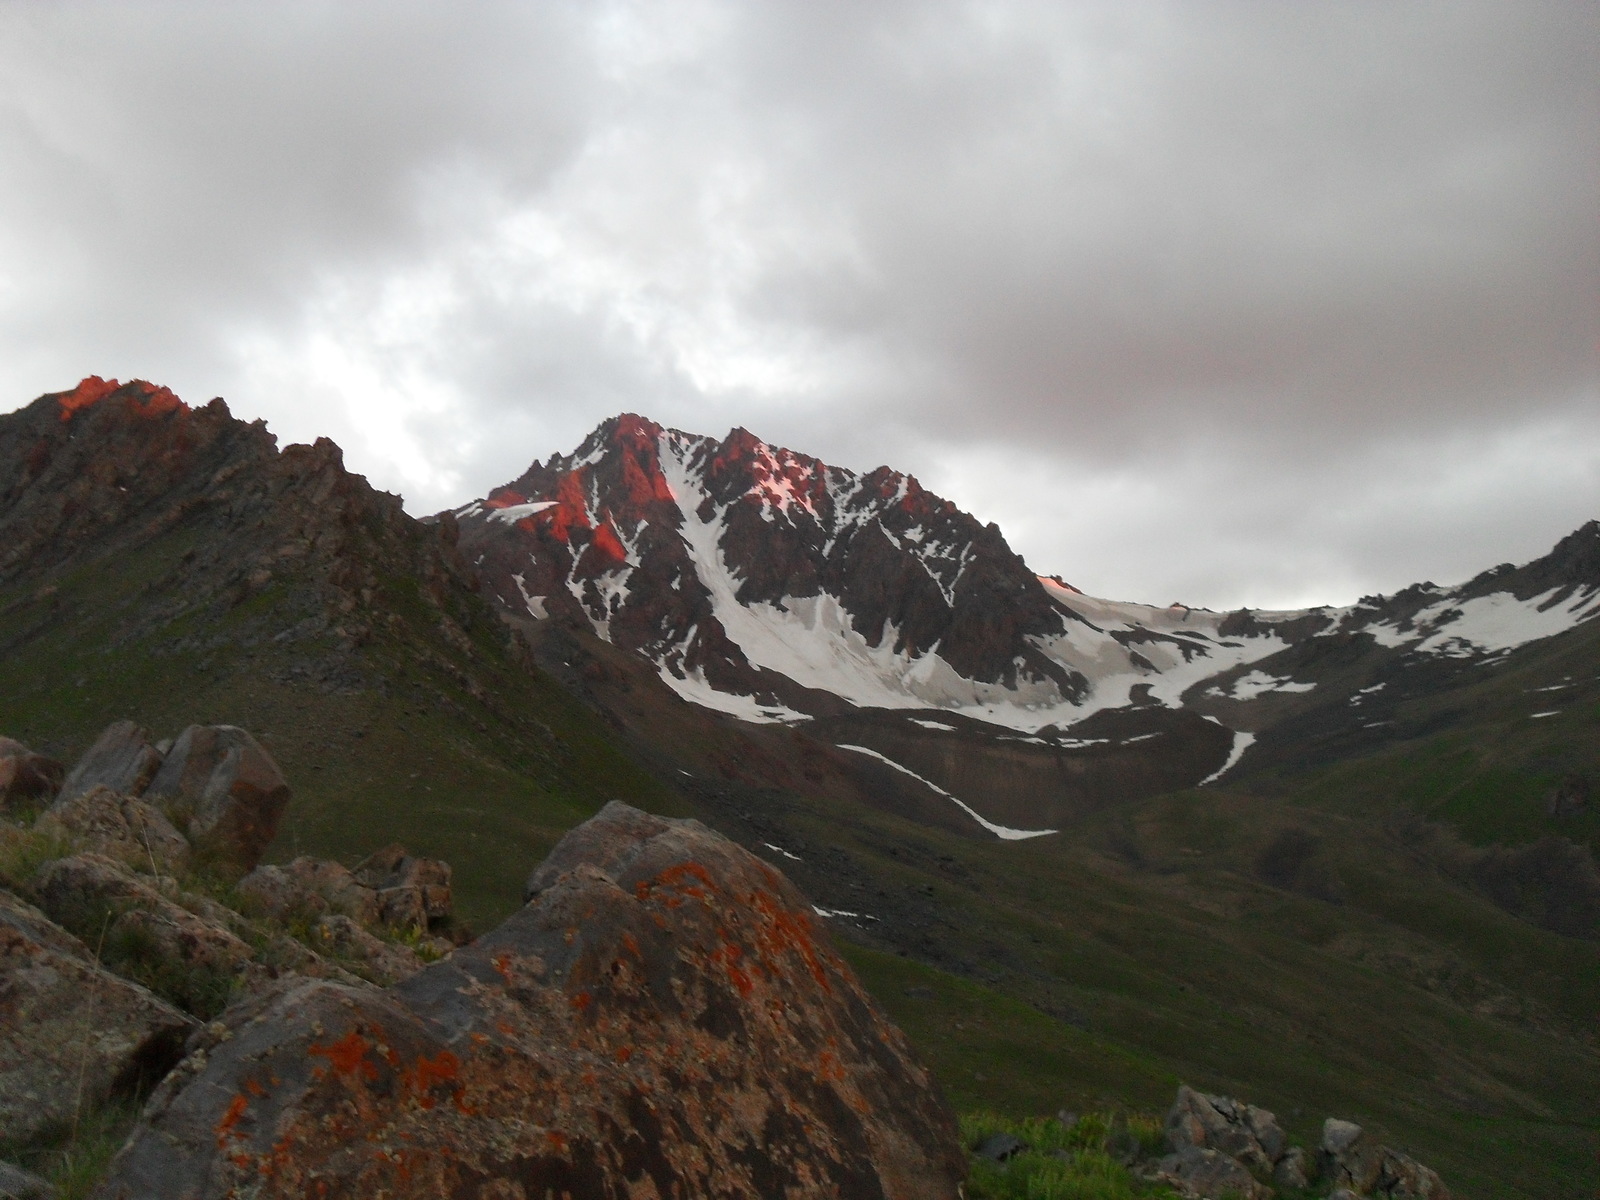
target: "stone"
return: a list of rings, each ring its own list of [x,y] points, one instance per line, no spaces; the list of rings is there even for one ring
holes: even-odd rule
[[[0,1200],[54,1200],[57,1194],[56,1189],[46,1180],[10,1163],[0,1161]]]
[[[1179,1150],[1159,1160],[1150,1179],[1176,1188],[1185,1194],[1219,1200],[1224,1197],[1235,1197],[1239,1200],[1272,1200],[1273,1191],[1259,1182],[1240,1161],[1218,1150],[1186,1144]]]
[[[1274,1166],[1272,1179],[1275,1186],[1279,1188],[1296,1189],[1307,1189],[1312,1181],[1312,1169],[1314,1165],[1302,1147],[1295,1146],[1288,1148]]]
[[[614,803],[555,848],[560,874],[541,876],[537,897],[497,929],[387,990],[302,980],[236,1006],[195,1047],[195,1065],[156,1092],[101,1188],[103,1200],[383,1194],[398,1199],[442,1196],[856,1195],[895,1200],[955,1200],[966,1171],[959,1130],[934,1081],[834,949],[811,905],[775,868],[697,823],[654,818]]]
[[[1367,1193],[1379,1177],[1383,1152],[1382,1148],[1359,1124],[1330,1117],[1324,1123],[1320,1149],[1322,1171],[1335,1187],[1347,1187],[1359,1194]]]
[[[140,799],[116,793],[104,785],[96,785],[87,791],[63,800],[41,815],[35,824],[36,831],[66,839],[77,848],[111,857],[138,867],[148,866],[153,873],[183,871],[190,860],[190,845],[159,810]]]
[[[147,799],[161,806],[200,852],[243,873],[254,868],[275,836],[281,816],[290,799],[290,789],[269,753],[246,731],[237,727],[191,725],[181,733],[147,788]]]
[[[1435,1171],[1396,1151],[1385,1147],[1381,1154],[1378,1178],[1373,1190],[1391,1200],[1451,1200],[1451,1194]]]
[[[82,942],[49,920],[43,912],[0,890],[0,1125],[9,1140],[24,1141],[69,1123],[76,1112],[86,1111],[116,1095],[130,1094],[160,1078],[177,1061],[194,1022],[144,988],[115,976],[100,966]]]
[[[356,965],[359,972],[381,986],[389,986],[413,975],[424,966],[422,958],[412,949],[386,942],[367,931],[349,917],[341,914],[323,916],[312,928],[311,935],[319,953]]]
[[[449,922],[452,914],[451,869],[447,862],[408,855],[403,846],[392,844],[372,854],[354,869],[355,878],[378,893],[381,922],[396,928],[437,928]]]
[[[331,912],[348,916],[362,925],[371,926],[379,923],[380,911],[377,892],[361,883],[349,869],[334,861],[300,856],[284,865],[259,865],[238,883],[237,890],[254,911],[284,922],[298,918],[310,920]]]
[[[61,804],[98,786],[104,786],[119,794],[137,796],[143,793],[162,765],[162,756],[151,743],[148,732],[133,721],[123,720],[108,726],[74,766],[63,783],[56,803]]]
[[[1216,1150],[1264,1173],[1270,1173],[1276,1161],[1285,1151],[1287,1140],[1272,1113],[1224,1096],[1202,1094],[1186,1085],[1180,1085],[1174,1104],[1166,1119],[1165,1129],[1169,1145],[1176,1152],[1192,1147]]]
[[[54,861],[43,868],[33,883],[43,909],[63,924],[83,931],[101,943],[105,956],[123,974],[137,974],[187,1010],[209,1014],[220,1009],[238,987],[255,951],[221,921],[207,918],[177,903],[171,896],[180,896],[173,881],[138,878],[116,861],[100,855],[82,854]]]
[[[0,813],[7,813],[21,807],[48,803],[62,787],[64,773],[63,765],[53,759],[33,752],[20,742],[0,735]]]
[[[1004,1131],[989,1135],[972,1151],[977,1155],[995,1162],[1004,1163],[1017,1155],[1030,1149],[1028,1143]]]

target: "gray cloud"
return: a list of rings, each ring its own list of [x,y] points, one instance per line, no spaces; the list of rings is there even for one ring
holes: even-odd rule
[[[1533,555],[1600,508],[1600,9],[1575,4],[725,4],[652,5],[16,5],[0,17],[0,395],[13,405],[89,373],[151,376],[198,400],[219,392],[290,439],[336,436],[353,464],[424,512],[482,492],[624,408],[708,433],[736,424],[847,466],[896,465],[1003,527],[1032,563],[1101,593],[1215,604],[1331,601]]]

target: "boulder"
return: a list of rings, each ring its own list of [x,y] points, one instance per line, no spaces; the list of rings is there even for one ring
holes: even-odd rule
[[[62,764],[51,758],[33,752],[20,742],[0,735],[0,815],[20,807],[50,802],[62,786],[64,773]]]
[[[1374,1188],[1377,1193],[1392,1200],[1451,1200],[1451,1194],[1436,1172],[1403,1154],[1385,1147],[1381,1156],[1378,1178]]]
[[[360,973],[381,986],[389,986],[414,974],[424,966],[422,958],[412,949],[386,942],[367,931],[349,917],[341,914],[323,916],[312,928],[311,936],[320,953],[354,965]]]
[[[1358,1194],[1367,1194],[1379,1177],[1384,1149],[1359,1124],[1330,1117],[1324,1123],[1320,1150],[1322,1171],[1335,1188],[1346,1187]]]
[[[55,1200],[57,1190],[46,1180],[10,1163],[0,1161],[0,1200]]]
[[[1287,1149],[1283,1156],[1274,1166],[1272,1179],[1275,1187],[1289,1189],[1305,1189],[1309,1187],[1314,1177],[1314,1164],[1308,1157],[1303,1148],[1296,1146]]]
[[[114,1095],[132,1092],[156,1080],[177,1061],[194,1022],[150,992],[103,969],[82,942],[10,893],[0,891],[0,1126],[8,1140],[23,1141],[70,1122],[75,1114],[101,1104]]]
[[[1180,1085],[1175,1102],[1167,1117],[1165,1125],[1168,1142],[1176,1153],[1190,1147],[1216,1150],[1238,1160],[1247,1167],[1270,1174],[1287,1149],[1287,1139],[1272,1113],[1229,1097],[1203,1094],[1185,1085]]]
[[[1260,1183],[1239,1160],[1218,1150],[1185,1144],[1181,1149],[1159,1160],[1147,1178],[1174,1188],[1182,1194],[1216,1200],[1226,1197],[1242,1200],[1272,1200],[1273,1190]]]
[[[281,921],[300,919],[313,920],[330,912],[347,916],[363,925],[371,926],[379,923],[380,912],[377,891],[359,882],[349,869],[334,861],[301,856],[284,865],[259,865],[239,882],[236,889],[253,910]]]
[[[102,784],[65,799],[41,815],[34,827],[37,831],[66,839],[76,847],[156,871],[182,871],[190,859],[190,845],[158,809],[140,799],[119,794]]]
[[[221,912],[203,916],[174,901],[180,894],[172,880],[139,878],[120,863],[100,855],[84,853],[46,864],[33,884],[43,908],[63,924],[99,941],[103,957],[118,973],[138,979],[189,1011],[210,1015],[220,1010],[239,988],[255,951],[227,927],[227,919]]]
[[[273,759],[248,732],[235,726],[191,726],[183,730],[149,784],[145,798],[161,806],[187,835],[192,844],[210,858],[245,873],[254,868],[273,839],[291,792]]]
[[[381,922],[395,928],[436,928],[449,922],[452,910],[451,869],[447,862],[408,855],[403,846],[392,844],[372,854],[354,869],[354,878],[377,893]]]
[[[141,795],[162,765],[162,755],[151,742],[147,731],[132,721],[122,720],[108,726],[67,776],[56,799],[59,805],[100,785],[120,794],[134,796]]]
[[[217,1036],[198,1047],[194,1067],[156,1093],[99,1193],[105,1200],[326,1195],[631,1196],[874,1196],[889,1200],[949,1200],[957,1196],[965,1161],[955,1120],[926,1070],[832,947],[810,903],[773,867],[693,821],[658,820],[615,802],[558,846],[530,904],[491,933],[386,991],[311,980],[230,1010]]]
[[[1029,1144],[1007,1132],[1002,1131],[989,1135],[973,1151],[976,1155],[998,1163],[1004,1163],[1017,1155],[1030,1149]]]

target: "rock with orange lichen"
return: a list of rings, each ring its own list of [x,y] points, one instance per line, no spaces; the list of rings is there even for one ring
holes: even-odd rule
[[[965,1165],[955,1121],[929,1074],[830,945],[807,900],[775,869],[695,822],[654,819],[615,802],[558,846],[530,904],[490,934],[386,991],[307,981],[234,1009],[154,1099],[98,1194],[103,1198],[344,1195],[649,1197],[848,1196],[936,1200],[957,1196]]]

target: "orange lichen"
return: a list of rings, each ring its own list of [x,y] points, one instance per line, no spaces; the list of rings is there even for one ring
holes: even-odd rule
[[[570,998],[569,1002],[572,1007],[579,1012],[583,1012],[587,1010],[593,1002],[593,998],[589,992],[578,992]]]
[[[615,1052],[615,1058],[619,1064],[625,1064],[632,1056],[634,1052],[631,1046],[624,1045],[618,1048]]]
[[[565,1134],[558,1130],[552,1130],[546,1131],[546,1140],[553,1150],[558,1153],[565,1153],[568,1145],[568,1140]]]
[[[369,1080],[377,1078],[377,1066],[366,1059],[370,1043],[357,1032],[353,1030],[344,1037],[326,1046],[314,1043],[307,1048],[308,1054],[326,1058],[334,1071],[339,1075],[348,1076],[359,1073]]]
[[[215,1127],[215,1134],[219,1149],[226,1149],[226,1145],[229,1140],[238,1136],[234,1131],[246,1113],[249,1103],[245,1096],[239,1095],[233,1099],[224,1115]]]

